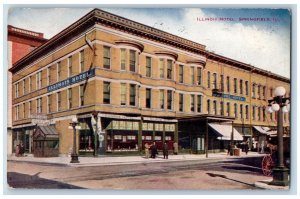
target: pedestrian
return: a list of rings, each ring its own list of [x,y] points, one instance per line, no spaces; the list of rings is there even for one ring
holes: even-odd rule
[[[163,146],[163,153],[164,159],[168,159],[168,145],[166,141]]]
[[[145,156],[147,160],[149,157],[149,151],[150,147],[148,143],[146,143],[145,146]]]
[[[22,141],[20,144],[20,151],[19,149],[20,153],[19,151],[20,156],[23,156],[25,151],[24,146]]]
[[[153,144],[151,148],[151,158],[155,159],[157,152],[157,148],[155,142],[153,142]]]
[[[18,158],[20,154],[20,145],[18,143],[16,146],[16,150],[15,154]]]
[[[247,156],[249,150],[249,146],[248,142],[246,142],[245,147],[245,152]]]
[[[175,142],[173,143],[174,155],[177,155],[178,153],[178,146],[177,142]]]
[[[227,153],[228,156],[230,153],[231,148],[231,144],[228,144]]]

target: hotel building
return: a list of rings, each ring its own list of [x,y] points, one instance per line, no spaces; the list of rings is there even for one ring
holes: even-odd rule
[[[256,133],[262,133],[267,129],[276,129],[276,113],[267,114],[265,110],[276,86],[284,86],[290,96],[290,80],[284,77],[226,57],[207,51],[205,46],[194,42],[104,11],[95,9],[56,35],[13,65],[10,71],[13,76],[13,109],[13,133],[18,136],[28,132],[34,133],[37,126],[47,126],[55,131],[59,139],[48,144],[57,149],[61,155],[71,154],[73,143],[73,130],[68,127],[74,116],[78,118],[80,128],[76,133],[77,148],[80,155],[93,154],[104,154],[120,151],[141,151],[145,143],[151,143],[155,141],[160,150],[163,142],[167,140],[171,150],[173,142],[178,142],[180,149],[194,149],[199,152],[212,152],[222,150],[231,138],[229,134],[233,132],[234,140],[254,142]],[[284,126],[289,130],[289,115],[284,113]],[[29,142],[34,143],[34,136]],[[35,146],[40,146],[37,140]],[[27,151],[31,151],[27,145]]]

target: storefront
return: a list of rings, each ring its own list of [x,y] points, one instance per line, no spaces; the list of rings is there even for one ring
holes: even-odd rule
[[[26,153],[32,153],[33,151],[33,134],[35,126],[31,124],[25,126],[25,125],[21,127],[17,127],[13,128],[12,135],[12,140],[13,146],[12,150],[15,154],[17,145],[23,145],[25,154]]]

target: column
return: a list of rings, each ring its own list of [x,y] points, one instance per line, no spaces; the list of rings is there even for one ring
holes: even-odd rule
[[[139,122],[139,126],[138,137],[138,144],[139,150],[141,153],[142,149],[142,118]]]

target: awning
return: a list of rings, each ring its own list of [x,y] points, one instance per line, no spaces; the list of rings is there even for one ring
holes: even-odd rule
[[[218,124],[212,124],[212,123],[208,125],[221,136],[219,136],[217,139],[222,140],[231,140],[232,131],[233,129],[233,140],[240,141],[244,140],[243,139],[242,135],[234,128],[232,128],[232,125]]]
[[[276,130],[272,130],[268,132],[268,135],[271,137],[276,137],[277,135],[277,131]]]
[[[268,135],[268,132],[266,132],[270,129],[268,127],[254,126],[253,125],[254,129],[255,129],[262,134]]]
[[[50,126],[37,126],[36,130],[33,136],[34,139],[37,139],[39,137],[44,137],[46,139],[58,139],[59,137],[58,132],[57,132],[55,127],[52,125],[48,125]]]

